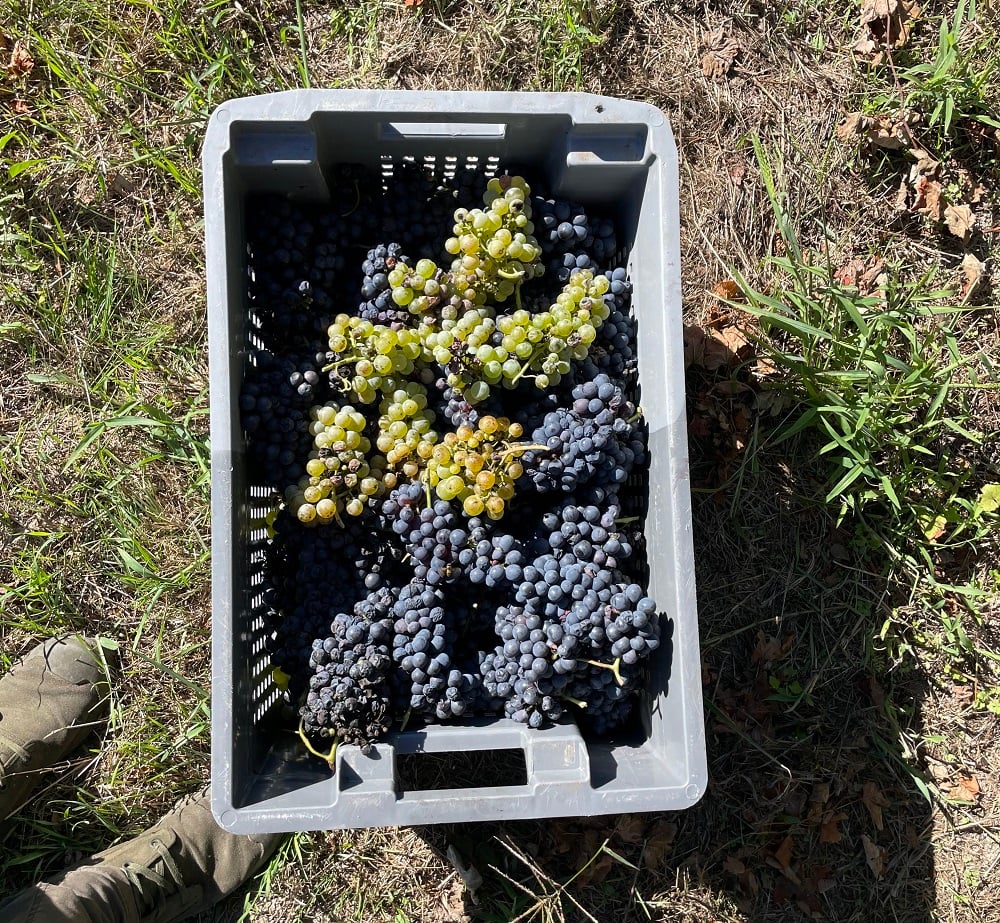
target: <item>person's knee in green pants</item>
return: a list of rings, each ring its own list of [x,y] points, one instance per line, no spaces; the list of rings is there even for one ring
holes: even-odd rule
[[[21,891],[0,906],[0,922],[15,923],[174,923],[209,907],[238,888],[268,860],[281,840],[280,835],[236,836],[221,829],[212,817],[206,792],[184,800],[153,827],[133,839],[106,850],[55,877]],[[72,637],[40,643],[0,679],[0,842],[7,836],[10,818],[29,798],[38,773],[66,757],[108,718],[109,690],[105,674],[93,649],[83,639]]]

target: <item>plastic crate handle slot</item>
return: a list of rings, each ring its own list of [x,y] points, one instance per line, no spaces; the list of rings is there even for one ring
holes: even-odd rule
[[[459,138],[497,141],[505,139],[507,128],[506,123],[452,122],[385,122],[379,124],[381,140],[408,140],[433,138]]]

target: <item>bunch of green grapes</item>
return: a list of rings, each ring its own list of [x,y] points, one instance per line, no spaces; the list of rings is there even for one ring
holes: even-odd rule
[[[482,355],[484,362],[494,359],[500,361],[505,386],[513,386],[523,377],[529,377],[540,390],[557,385],[570,368],[570,361],[585,358],[598,330],[611,311],[603,298],[609,287],[608,279],[602,275],[595,276],[590,270],[577,270],[572,274],[555,301],[548,309],[534,314],[521,310],[497,318],[497,327],[503,336],[498,346],[493,346],[493,355]]]
[[[414,373],[415,365],[423,358],[424,352],[419,336],[415,330],[404,328],[396,330],[384,325],[376,325],[357,316],[338,314],[328,329],[329,345],[334,360],[323,369],[331,373],[331,382],[351,398],[365,404],[372,404],[376,399],[379,391],[387,387],[387,380],[396,376],[408,376]]]
[[[386,463],[390,471],[401,470],[406,476],[415,477],[431,454],[439,436],[432,428],[435,416],[429,408],[426,389],[417,382],[401,382],[394,390],[386,392],[380,405],[379,432],[375,446],[384,454]]]
[[[441,442],[434,446],[423,476],[439,498],[448,501],[457,499],[468,516],[486,515],[494,521],[504,516],[506,503],[514,496],[514,481],[524,473],[519,458],[524,452],[541,447],[530,444],[512,442],[523,434],[523,426],[506,418],[487,415],[480,419],[475,429],[468,425],[459,426],[456,431],[446,433]]]
[[[530,190],[524,178],[503,176],[491,179],[484,194],[485,209],[460,209],[455,212],[454,236],[445,241],[445,250],[455,258],[451,266],[452,281],[455,292],[476,304],[501,303],[519,292],[519,284],[542,274],[541,247],[533,235],[534,227],[531,221]]]
[[[461,318],[453,328],[423,336],[425,344],[435,361],[447,369],[449,386],[461,391],[469,402],[475,404],[487,398],[491,386],[513,387],[523,378],[531,379],[540,390],[556,385],[569,370],[571,360],[585,358],[599,328],[611,312],[603,297],[610,285],[605,275],[596,276],[589,270],[578,270],[573,273],[554,303],[545,310],[534,313],[521,309],[495,318],[473,311]],[[498,330],[502,336],[498,344],[492,335]]]
[[[365,417],[350,404],[339,405],[333,402],[312,408],[311,432],[314,438],[314,448],[307,463],[305,476],[285,492],[288,507],[295,510],[299,520],[306,524],[316,523],[323,524],[340,519],[342,511],[351,516],[359,516],[373,497],[378,497],[395,484],[395,475],[388,471],[386,458],[371,452],[371,441],[364,435]]]
[[[443,271],[431,259],[421,259],[413,268],[402,262],[397,263],[388,276],[393,301],[398,305],[406,308],[414,315],[423,315],[430,311],[439,312],[452,303],[453,287],[450,274]]]

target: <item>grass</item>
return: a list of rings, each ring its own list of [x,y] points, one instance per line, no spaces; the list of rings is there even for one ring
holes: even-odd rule
[[[690,419],[711,414],[706,434],[691,430],[694,520],[712,787],[702,803],[685,814],[295,835],[253,884],[221,906],[214,920],[492,919],[797,920],[815,912],[839,920],[997,921],[1000,560],[995,546],[1000,341],[990,280],[965,299],[960,265],[965,254],[996,263],[999,163],[989,130],[997,117],[995,9],[940,4],[917,23],[910,43],[877,67],[852,56],[858,4],[800,2],[722,10],[712,3],[635,0],[427,0],[417,9],[387,0],[346,0],[333,4],[57,0],[48,4],[0,0],[4,55],[19,38],[35,58],[31,73],[0,72],[0,369],[0,538],[0,669],[39,638],[69,629],[98,634],[118,644],[113,721],[101,739],[54,775],[2,839],[0,892],[14,889],[143,828],[207,777],[210,662],[207,394],[199,156],[207,116],[222,99],[300,86],[582,90],[646,99],[667,111],[680,147],[684,320],[706,325],[719,303],[706,294],[720,279],[737,279],[745,297],[728,308],[753,340],[753,354],[717,369],[688,369]],[[912,164],[905,154],[863,152],[833,135],[840,110],[890,115],[904,107],[920,110],[919,137],[943,163],[939,177],[953,199],[968,201],[980,220],[966,242],[892,202]],[[726,81],[702,78],[699,61],[702,34],[726,26],[742,48]],[[881,257],[887,278],[869,291],[844,281],[845,265]],[[473,899],[446,857],[449,845],[484,878]],[[864,838],[886,852],[891,872],[879,879],[866,860]],[[983,794],[963,801],[959,781],[971,777]]]
[[[858,538],[877,540],[889,555],[912,561],[918,567],[932,565],[930,545],[955,548],[976,545],[995,532],[998,520],[982,499],[997,488],[1000,469],[994,464],[972,464],[982,444],[995,442],[998,432],[974,431],[973,392],[994,393],[1000,385],[996,379],[981,381],[977,370],[989,355],[989,347],[964,352],[960,341],[969,315],[979,309],[954,304],[954,291],[936,287],[932,274],[905,279],[905,267],[889,265],[880,289],[868,295],[838,280],[831,260],[804,255],[779,196],[778,180],[766,152],[757,142],[754,148],[786,255],[770,257],[775,295],[755,290],[738,274],[747,303],[743,308],[760,322],[763,356],[788,376],[776,386],[789,390],[796,405],[773,440],[776,446],[806,430],[816,430],[824,441],[817,453],[829,459],[832,472],[824,503],[839,503],[839,519],[851,515],[866,532]]]

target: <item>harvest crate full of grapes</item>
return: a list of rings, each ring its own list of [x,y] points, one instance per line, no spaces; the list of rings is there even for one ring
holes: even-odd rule
[[[686,808],[704,793],[706,778],[685,429],[678,253],[676,152],[665,116],[649,105],[580,94],[529,94],[295,91],[227,102],[213,114],[204,150],[211,384],[213,559],[213,810],[228,830],[250,832],[593,814]]]

